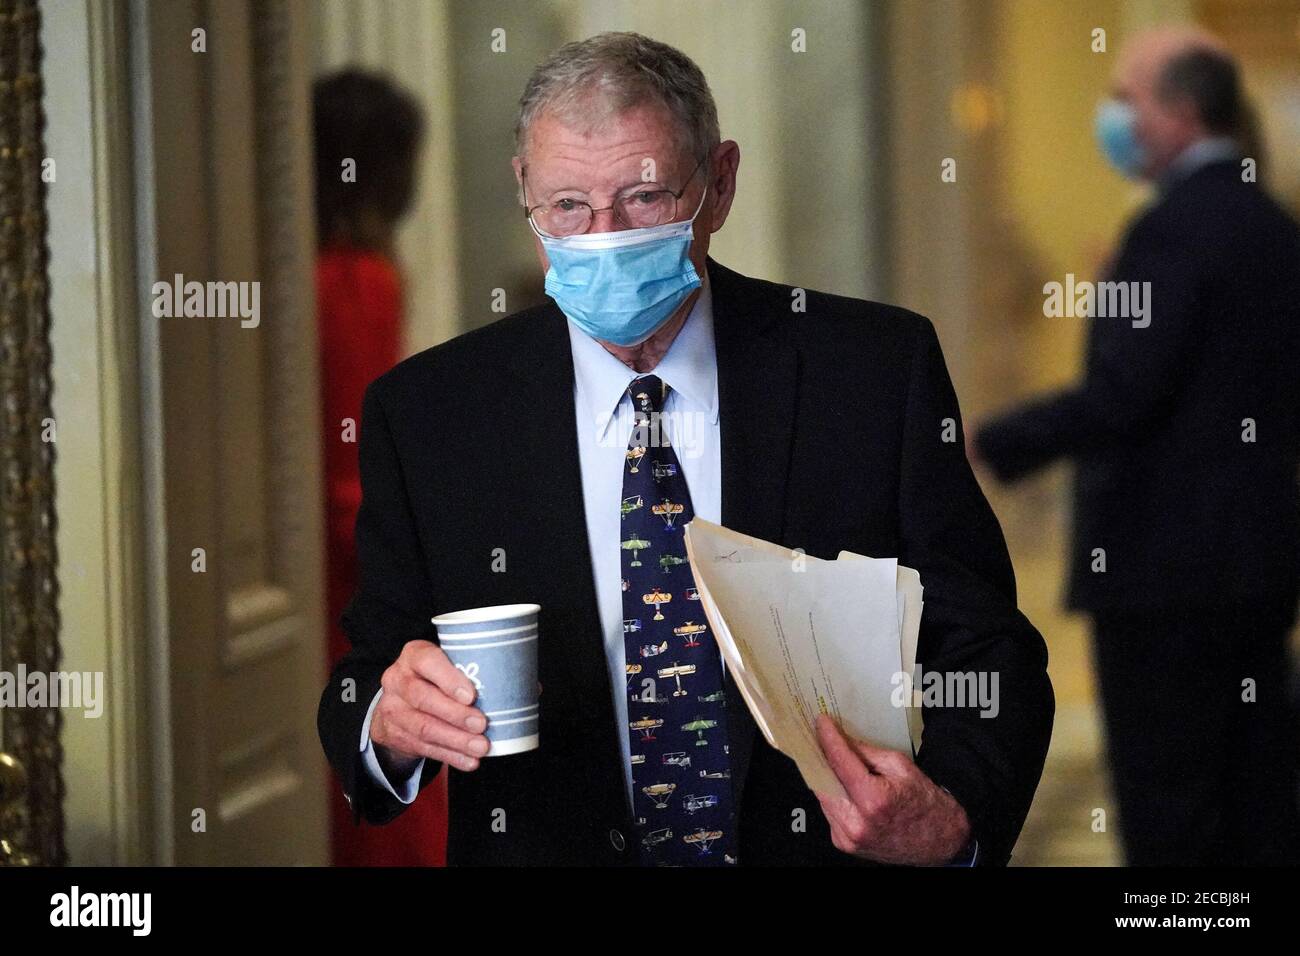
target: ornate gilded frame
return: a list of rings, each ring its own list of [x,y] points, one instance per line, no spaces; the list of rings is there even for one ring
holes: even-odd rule
[[[22,664],[28,671],[55,672],[60,662],[57,565],[55,543],[54,468],[47,232],[43,173],[45,118],[42,103],[40,13],[37,0],[0,0],[0,667],[12,673]],[[0,761],[0,863],[65,864],[61,728],[62,716],[57,707],[0,707],[0,745],[11,760]]]

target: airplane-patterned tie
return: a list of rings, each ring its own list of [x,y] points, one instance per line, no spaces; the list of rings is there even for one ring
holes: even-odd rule
[[[725,700],[719,650],[702,610],[683,541],[683,526],[694,517],[687,484],[660,418],[668,388],[655,375],[644,375],[628,385],[636,418],[624,465],[621,535],[625,650],[636,837],[642,865],[692,866],[731,865],[737,862],[736,816],[731,786]]]

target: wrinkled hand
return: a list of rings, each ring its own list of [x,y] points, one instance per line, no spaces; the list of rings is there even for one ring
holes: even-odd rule
[[[487,723],[485,715],[471,703],[476,699],[475,687],[465,674],[455,667],[441,648],[429,641],[415,640],[407,643],[396,661],[384,671],[381,682],[384,692],[375,708],[370,725],[370,740],[377,746],[382,768],[406,773],[423,757],[445,762],[465,771],[475,770],[490,746],[483,733]]]
[[[817,732],[822,749],[849,797],[845,798],[816,793],[831,829],[833,844],[843,852],[882,863],[912,865],[942,865],[951,861],[970,840],[970,824],[964,809],[951,795],[937,785],[904,754],[844,736],[829,716],[822,715],[817,718]]]
[[[473,682],[453,664],[442,649],[431,641],[415,640],[407,643],[398,658],[382,675],[381,684],[384,691],[371,717],[370,738],[376,749],[382,770],[401,776],[409,774],[422,757],[448,763],[465,772],[477,768],[491,745],[486,736],[487,718],[473,703],[478,697]]]

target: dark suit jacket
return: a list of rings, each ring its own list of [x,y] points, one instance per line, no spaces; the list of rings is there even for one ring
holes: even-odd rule
[[[437,640],[429,618],[449,610],[517,602],[540,603],[541,748],[533,752],[483,761],[475,772],[450,769],[448,864],[633,864],[635,831],[624,788],[618,735],[588,550],[577,445],[571,353],[563,314],[549,303],[508,317],[408,359],[370,385],[365,399],[360,442],[363,498],[356,531],[361,581],[342,622],[354,645],[321,695],[320,738],[358,817],[380,825],[403,811],[403,805],[369,779],[358,752],[363,717],[384,672],[410,639]],[[710,259],[718,369],[722,455],[722,523],[731,528],[832,560],[841,549],[897,559],[919,570],[926,595],[918,656],[927,670],[998,671],[1000,713],[989,719],[973,708],[929,709],[918,764],[966,808],[986,863],[1007,861],[1041,774],[1055,709],[1042,638],[1016,608],[1014,577],[1000,529],[968,467],[961,438],[944,442],[945,419],[959,422],[958,404],[931,323],[902,309],[809,291],[806,312],[792,312],[792,288],[738,275]],[[727,674],[728,720],[742,864],[860,864],[834,847],[819,804],[790,759],[768,746]],[[506,573],[491,570],[495,549],[505,549]],[[426,785],[442,766],[429,760],[419,782]],[[492,827],[497,808],[505,811],[505,832]]]
[[[976,436],[976,448],[1002,478],[1013,479],[1065,455],[1077,459],[1069,605],[1091,611],[1122,611],[1249,602],[1294,604],[1300,579],[1300,497],[1296,489],[1300,459],[1300,229],[1258,185],[1242,182],[1239,164],[1218,161],[1175,184],[1129,226],[1110,280],[1151,282],[1151,325],[1137,329],[1125,318],[1095,318],[1089,333],[1086,376],[1079,385],[990,422]],[[1095,548],[1105,550],[1106,572],[1092,570]],[[1246,418],[1254,421],[1255,441],[1242,441]]]

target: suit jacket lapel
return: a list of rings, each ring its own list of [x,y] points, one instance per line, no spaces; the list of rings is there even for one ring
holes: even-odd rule
[[[730,529],[779,543],[784,533],[785,492],[789,470],[798,379],[798,358],[776,305],[756,300],[754,282],[708,259],[707,264],[712,285],[717,360],[721,441],[722,524]],[[725,681],[733,788],[738,808],[741,804],[757,727],[728,669]]]
[[[544,570],[544,579],[533,582],[543,607],[543,629],[547,620],[545,594],[568,594],[576,617],[555,628],[545,639],[564,643],[564,652],[546,658],[552,670],[550,682],[543,674],[544,695],[565,694],[588,728],[604,728],[599,779],[586,781],[590,798],[628,806],[621,768],[621,746],[618,735],[628,731],[617,725],[610,691],[604,637],[594,583],[577,438],[577,421],[573,398],[574,374],[572,355],[563,313],[549,299],[526,324],[523,339],[512,359],[512,367],[522,382],[520,412],[536,411],[531,425],[511,428],[513,454],[546,464],[545,508],[550,517],[568,516],[567,520],[548,521],[548,533],[536,536],[536,546],[545,550],[545,559],[533,563]]]

